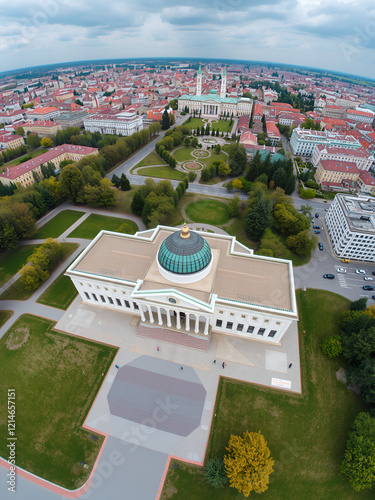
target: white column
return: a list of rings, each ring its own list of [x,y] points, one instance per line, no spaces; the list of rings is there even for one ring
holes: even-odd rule
[[[161,309],[159,308],[157,308],[158,322],[159,325],[161,326],[163,323],[161,312]]]
[[[186,323],[185,327],[186,331],[189,331],[190,329],[189,317],[189,313],[186,313]]]
[[[210,323],[209,317],[206,317],[206,319],[204,331],[204,335],[208,335],[209,321]]]
[[[171,327],[170,311],[169,309],[166,309],[167,315],[167,326],[170,327]]]
[[[141,316],[141,319],[144,323],[146,319],[143,311],[143,307],[142,304],[139,304],[139,308]]]
[[[148,309],[150,321],[152,323],[154,323],[154,319],[152,311],[152,307],[149,305],[148,304]]]
[[[199,331],[199,316],[197,315],[195,315],[195,333],[198,333]]]
[[[180,313],[181,312],[177,311],[176,316],[176,326],[178,330],[181,329],[180,317]]]

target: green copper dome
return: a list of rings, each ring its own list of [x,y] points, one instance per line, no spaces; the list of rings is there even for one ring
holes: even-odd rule
[[[166,238],[163,242],[159,250],[158,259],[161,266],[168,271],[178,274],[192,274],[201,271],[208,266],[211,260],[211,251],[210,247],[205,239],[197,233],[189,231],[185,224],[181,232],[175,232]]]

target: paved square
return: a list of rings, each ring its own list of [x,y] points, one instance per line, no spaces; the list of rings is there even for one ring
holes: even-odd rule
[[[287,354],[283,352],[280,352],[272,350],[265,350],[265,366],[266,370],[275,371],[283,373],[287,373]]]

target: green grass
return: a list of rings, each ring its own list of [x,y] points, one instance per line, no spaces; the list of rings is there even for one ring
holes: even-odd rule
[[[117,231],[121,225],[125,223],[129,224],[133,231],[133,235],[137,230],[138,232],[138,227],[136,223],[128,219],[124,218],[112,217],[95,214],[91,214],[88,218],[83,221],[74,231],[67,236],[70,238],[75,238],[92,239],[102,230]]]
[[[78,294],[78,293],[69,276],[64,276],[65,269],[45,291],[38,299],[37,302],[43,304],[57,308],[61,309],[66,310]]]
[[[190,161],[196,161],[196,160],[190,153],[196,149],[197,148],[193,148],[179,147],[179,148],[175,150],[172,154],[175,159],[179,162]]]
[[[0,296],[0,300],[26,300],[31,297],[35,290],[28,290],[23,283],[20,278],[7,288]],[[75,251],[78,246],[76,243],[62,243],[63,251],[63,256],[61,262],[65,260]]]
[[[84,212],[72,210],[64,210],[58,214],[40,228],[37,232],[32,238],[34,239],[57,238],[63,233],[73,224],[81,217],[84,215]]]
[[[218,161],[224,161],[226,164],[228,161],[228,157],[226,154],[221,152],[222,153],[217,154],[212,151],[211,157],[199,159],[207,166],[210,166],[213,162]]]
[[[215,177],[211,178],[206,181],[203,181],[200,177],[199,184],[209,185],[213,185],[223,181],[223,178],[216,176],[218,177]]]
[[[258,241],[250,240],[247,236],[244,229],[243,222],[243,215],[239,216],[241,217],[236,218],[233,223],[225,227],[225,231],[229,234],[236,237],[237,241],[238,241],[247,247],[254,250],[258,250]]]
[[[180,180],[184,179],[188,174],[174,169],[168,166],[162,166],[158,167],[145,167],[138,170],[137,174],[147,177],[163,178],[164,179]]]
[[[38,245],[22,245],[13,250],[9,254],[3,255],[0,259],[0,287],[5,283],[12,277],[24,266],[26,262],[28,257],[32,254],[34,250]]]
[[[230,122],[230,118],[227,120],[219,120],[219,121],[214,123],[210,123],[210,130],[211,132],[213,127],[215,130],[215,132],[218,128],[219,132],[230,132],[233,126],[233,122],[229,127]]]
[[[131,202],[135,192],[133,187],[130,191],[124,191],[118,190],[115,192],[116,196],[116,204],[112,207],[108,207],[107,210],[118,213],[125,213],[132,214],[131,207]]]
[[[140,167],[158,165],[166,165],[166,162],[155,152],[151,152],[136,165],[131,169],[131,173],[136,169]]]
[[[341,312],[348,309],[349,301],[341,296],[326,291],[310,290],[303,292],[299,290],[297,295],[300,317],[299,327],[303,394],[299,395],[224,378],[220,380],[207,451],[206,460],[212,457],[222,457],[226,452],[225,447],[231,433],[240,434],[246,430],[253,431],[262,430],[275,461],[275,471],[271,474],[269,489],[261,495],[266,500],[288,500],[292,498],[300,500],[330,500],[373,499],[373,491],[355,492],[344,478],[340,476],[337,465],[344,452],[347,433],[356,415],[363,407],[358,397],[335,378],[335,371],[345,363],[341,360],[331,360],[324,357],[319,346],[328,335],[337,333],[337,320]],[[219,492],[208,486],[203,477],[201,467],[178,463],[178,469],[174,470],[172,461],[166,480],[161,500],[217,500],[235,500],[243,497],[232,488],[227,487]]]
[[[0,312],[0,328],[4,325],[13,314],[13,311],[7,310],[3,310],[1,311]]]
[[[202,200],[191,202],[186,208],[186,213],[190,220],[199,223],[203,223],[215,225],[215,226],[224,224],[230,220],[230,217],[228,209],[228,205],[215,199],[207,200]]]
[[[182,124],[185,125],[189,127],[191,129],[197,129],[198,125],[201,128],[203,124],[206,128],[206,124],[202,119],[198,118],[191,118],[190,122],[187,121]]]
[[[117,350],[112,347],[54,331],[52,321],[30,315],[22,315],[0,341],[0,378],[2,382],[2,396],[0,400],[0,413],[3,417],[0,421],[0,456],[8,457],[7,442],[7,425],[5,417],[7,409],[6,387],[14,389],[16,394],[16,465],[45,479],[69,489],[76,489],[87,481],[103,441],[103,436],[95,434],[97,440],[91,439],[92,431],[87,431],[81,427],[109,368]],[[9,350],[6,346],[6,340],[12,332],[21,333],[20,329],[27,329],[30,334],[29,339],[19,350]],[[81,461],[85,461],[89,465],[88,469],[82,468]]]

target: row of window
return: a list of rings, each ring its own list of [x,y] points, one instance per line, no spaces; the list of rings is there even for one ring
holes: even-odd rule
[[[91,297],[88,292],[84,292],[85,296],[88,300],[92,300],[92,299],[97,302],[108,303],[114,306],[114,302],[113,298],[108,296],[106,298],[105,296],[100,294],[99,297],[95,294],[91,292]],[[122,302],[119,298],[115,298],[116,304],[117,305],[121,307],[123,307],[123,303]],[[131,306],[129,301],[127,300],[122,301],[124,302],[125,307],[131,309]],[[132,302],[133,305],[135,310],[139,310],[139,306],[134,302]]]
[[[241,332],[243,332],[244,328],[244,324],[238,323],[236,327],[236,331]],[[226,324],[225,328],[229,330],[233,330],[233,322],[227,321]],[[257,335],[262,336],[264,335],[266,329],[264,328],[259,328],[257,332]],[[254,332],[255,328],[254,326],[248,326],[246,333],[250,333],[251,334]],[[277,330],[271,330],[268,335],[268,337],[272,338],[277,334]],[[216,320],[216,327],[222,327],[224,321],[220,320]]]

